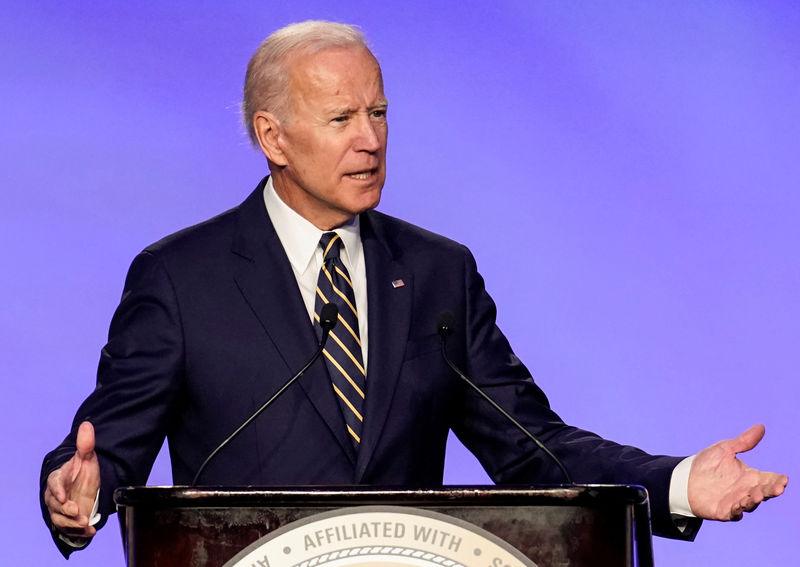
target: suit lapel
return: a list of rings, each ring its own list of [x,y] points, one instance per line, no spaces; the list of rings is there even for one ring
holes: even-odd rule
[[[264,180],[240,207],[232,251],[237,257],[234,279],[246,300],[274,344],[285,365],[279,369],[264,369],[285,374],[287,380],[304,365],[318,346],[317,339],[298,289],[293,271],[267,213],[263,199]],[[332,390],[324,361],[319,359],[298,381],[309,399],[351,461],[355,463],[355,452],[346,433],[345,423]]]
[[[399,262],[399,251],[394,249],[388,236],[382,233],[380,222],[372,212],[361,215],[361,231],[367,275],[369,351],[367,374],[364,424],[357,462],[355,482],[360,482],[383,431],[397,384],[409,332],[413,283],[413,276],[409,269]],[[403,285],[392,285],[401,280]]]

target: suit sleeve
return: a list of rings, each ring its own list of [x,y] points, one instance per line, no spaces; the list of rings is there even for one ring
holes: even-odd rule
[[[112,494],[117,487],[145,484],[169,427],[170,409],[180,389],[183,365],[183,337],[178,304],[171,281],[161,260],[146,250],[135,258],[129,270],[120,304],[112,319],[107,343],[101,352],[95,389],[79,408],[73,421],[71,430],[60,446],[45,457],[41,472],[39,497],[44,518],[53,533],[54,540],[65,556],[75,549],[60,541],[51,524],[43,500],[47,476],[74,455],[77,431],[81,422],[89,420],[95,428],[96,447],[101,473],[99,508],[104,520],[116,510]]]
[[[460,337],[460,344],[453,349],[467,373],[483,390],[538,438],[564,463],[575,483],[635,484],[645,486],[650,496],[653,531],[661,536],[686,539],[693,539],[700,524],[700,520],[692,521],[686,530],[680,531],[673,523],[669,512],[668,495],[672,470],[681,461],[680,457],[654,456],[634,447],[622,445],[606,440],[590,432],[565,424],[551,408],[546,396],[533,380],[530,373],[513,352],[507,340],[497,326],[495,304],[487,293],[472,256],[465,247],[464,273],[465,304],[461,313],[464,318],[455,328],[464,330]],[[496,483],[557,484],[566,482],[557,466],[517,429],[473,392],[464,389],[461,413],[456,416],[454,431],[461,440],[478,458]]]

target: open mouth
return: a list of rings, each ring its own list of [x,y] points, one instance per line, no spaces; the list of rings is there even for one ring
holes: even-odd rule
[[[350,173],[346,175],[347,177],[358,180],[366,180],[375,175],[377,169],[371,169],[358,172]]]

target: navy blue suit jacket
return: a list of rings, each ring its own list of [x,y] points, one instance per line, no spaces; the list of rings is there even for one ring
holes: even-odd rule
[[[558,469],[525,437],[466,387],[443,362],[436,330],[439,313],[450,310],[455,316],[455,332],[447,342],[451,358],[504,408],[519,419],[563,461],[576,482],[642,484],[650,491],[655,532],[680,538],[669,517],[667,499],[670,475],[679,458],[652,456],[632,447],[621,446],[561,422],[495,323],[495,305],[486,292],[472,256],[465,246],[372,210],[360,218],[367,273],[369,356],[362,446],[356,454],[346,434],[344,422],[323,363],[317,363],[210,464],[200,480],[205,485],[281,485],[360,484],[421,487],[441,485],[446,441],[450,428],[476,456],[497,483],[562,483]],[[99,362],[97,387],[77,412],[69,437],[44,460],[42,479],[73,455],[79,422],[90,419],[95,428],[102,476],[100,510],[106,516],[114,511],[112,492],[118,486],[144,484],[165,436],[169,444],[174,483],[187,485],[206,456],[308,360],[318,344],[288,260],[266,212],[262,196],[264,180],[243,204],[210,220],[170,236],[144,250],[133,262]]]

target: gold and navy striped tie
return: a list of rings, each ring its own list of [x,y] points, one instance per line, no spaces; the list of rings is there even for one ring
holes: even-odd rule
[[[320,335],[319,318],[323,304],[331,302],[338,306],[338,324],[330,334],[330,339],[323,351],[332,382],[332,386],[343,412],[348,433],[357,449],[359,445],[363,420],[363,412],[365,393],[365,372],[359,335],[358,314],[351,280],[347,271],[340,258],[341,238],[334,232],[323,233],[319,244],[323,251],[323,261],[317,284],[315,306],[315,327]]]

